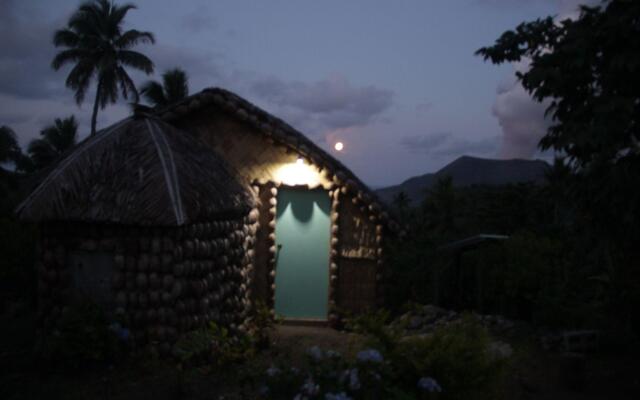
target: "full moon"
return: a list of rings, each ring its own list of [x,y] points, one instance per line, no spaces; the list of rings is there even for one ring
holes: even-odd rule
[[[340,151],[343,150],[344,146],[342,142],[336,142],[334,146],[334,147],[336,151]]]

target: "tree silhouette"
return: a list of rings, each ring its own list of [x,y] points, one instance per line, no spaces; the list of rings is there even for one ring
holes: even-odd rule
[[[74,116],[63,119],[57,118],[52,125],[45,127],[41,132],[42,138],[33,140],[28,146],[27,152],[32,164],[32,169],[41,169],[53,163],[58,157],[76,144],[78,126]]]
[[[162,78],[162,83],[152,80],[145,83],[142,87],[140,93],[148,103],[157,108],[172,104],[187,97],[189,93],[188,84],[188,78],[186,72],[179,68],[174,68],[163,73]]]
[[[17,141],[15,133],[10,127],[6,126],[0,126],[0,164],[11,162],[15,162],[21,152],[20,148]]]
[[[137,90],[125,67],[137,69],[149,74],[153,73],[153,63],[148,57],[130,49],[140,43],[154,43],[154,36],[149,32],[142,32],[134,29],[123,31],[124,18],[129,10],[137,8],[131,4],[119,6],[107,0],[94,0],[82,4],[70,18],[66,27],[55,32],[53,41],[55,46],[66,48],[55,56],[52,62],[52,68],[56,70],[67,64],[74,64],[66,80],[66,86],[75,91],[75,99],[78,105],[82,103],[93,78],[96,78],[96,91],[91,122],[91,134],[95,135],[98,108],[104,109],[106,105],[117,101],[119,88],[123,98],[128,99],[130,94],[137,103],[139,96]]]

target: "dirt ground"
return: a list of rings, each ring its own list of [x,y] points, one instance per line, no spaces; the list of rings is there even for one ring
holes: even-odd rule
[[[64,399],[145,400],[253,399],[258,384],[254,378],[262,373],[276,360],[289,360],[293,366],[300,363],[309,347],[316,345],[324,349],[334,349],[346,355],[352,354],[362,346],[363,338],[357,335],[320,327],[278,325],[272,337],[271,346],[257,355],[251,362],[217,371],[195,369],[181,372],[173,365],[156,361],[141,359],[130,360],[123,364],[97,367],[71,373],[34,365],[29,352],[33,327],[31,318],[0,318],[0,399],[12,400],[25,399]],[[518,345],[508,375],[504,398],[519,400],[636,399],[640,389],[640,361],[637,356],[629,354],[591,356],[583,359],[548,353],[536,347]]]

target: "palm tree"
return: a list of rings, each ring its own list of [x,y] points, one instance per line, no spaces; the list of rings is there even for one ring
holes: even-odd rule
[[[147,81],[142,87],[140,93],[145,99],[149,103],[154,107],[157,108],[172,104],[187,97],[189,93],[188,84],[188,78],[186,72],[178,67],[165,72],[162,76],[162,84],[156,81]]]
[[[53,40],[55,47],[66,47],[55,56],[52,62],[52,68],[57,70],[66,64],[74,64],[66,80],[66,86],[75,91],[75,99],[79,106],[83,101],[94,76],[97,81],[91,124],[91,135],[95,134],[98,107],[104,109],[106,105],[117,101],[119,88],[124,100],[131,95],[136,103],[139,98],[138,91],[124,67],[136,68],[150,75],[153,71],[153,63],[148,57],[130,49],[140,43],[154,43],[153,33],[140,31],[133,29],[122,32],[123,21],[128,11],[137,8],[131,4],[119,6],[108,0],[92,0],[82,4],[69,19],[66,27],[55,32]]]
[[[10,127],[6,126],[0,126],[0,164],[11,162],[15,162],[17,157],[21,152],[20,148],[17,141],[15,133]]]
[[[41,132],[42,138],[31,141],[28,147],[27,152],[32,163],[34,169],[41,169],[53,163],[58,157],[76,144],[78,126],[74,116],[63,119],[58,118],[54,120],[54,124],[44,128]]]

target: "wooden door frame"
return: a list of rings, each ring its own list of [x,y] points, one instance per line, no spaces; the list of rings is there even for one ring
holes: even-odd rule
[[[275,275],[277,251],[275,234],[277,207],[277,195],[280,188],[296,190],[322,190],[328,193],[330,201],[330,229],[328,274],[329,272],[327,308],[327,320],[305,319],[289,319],[284,322],[297,325],[324,325],[337,326],[339,319],[337,311],[338,295],[339,265],[338,261],[339,247],[338,235],[339,229],[337,212],[339,205],[341,194],[339,187],[335,185],[328,188],[322,186],[310,187],[306,185],[287,185],[271,181],[261,183],[254,181],[253,185],[257,188],[259,194],[266,192],[269,204],[267,217],[268,223],[260,229],[266,229],[269,251],[266,268],[268,276],[268,293],[267,304],[275,314]]]

